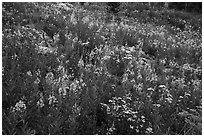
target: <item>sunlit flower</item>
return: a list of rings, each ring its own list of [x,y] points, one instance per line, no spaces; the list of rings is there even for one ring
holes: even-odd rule
[[[153,129],[151,127],[147,127],[149,128],[146,128],[146,133],[148,134],[153,133]]]
[[[49,100],[49,105],[54,104],[52,103],[57,103],[58,102],[56,97],[52,95],[49,95],[48,102]]]
[[[16,103],[15,108],[14,106],[13,111],[17,111],[21,112],[25,110],[26,110],[26,106],[24,102],[25,101],[20,100],[20,101]]]

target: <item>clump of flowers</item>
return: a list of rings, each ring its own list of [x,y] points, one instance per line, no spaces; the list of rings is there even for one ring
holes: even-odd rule
[[[24,102],[25,101],[20,100],[20,101],[16,103],[15,107],[12,108],[13,111],[17,111],[21,112],[25,110],[26,110],[26,106]]]

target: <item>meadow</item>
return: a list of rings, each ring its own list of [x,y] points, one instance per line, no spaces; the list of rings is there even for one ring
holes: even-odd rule
[[[7,134],[67,135],[183,135],[202,135],[202,13],[196,13],[148,5],[148,3],[122,3],[116,4],[104,3],[35,3],[2,3],[2,134]]]

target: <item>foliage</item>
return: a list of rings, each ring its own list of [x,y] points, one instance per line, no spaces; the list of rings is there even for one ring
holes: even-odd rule
[[[202,13],[202,3],[200,2],[179,2],[181,3],[177,2],[173,2],[169,4],[169,7],[172,8],[180,10],[184,10],[190,12],[197,12]]]
[[[201,27],[194,24],[202,20],[196,20],[192,21],[191,16],[181,12],[165,9],[159,10],[150,6],[146,3],[85,3],[81,4],[73,3],[39,3],[3,3],[2,16],[2,98],[2,134],[50,134],[54,135],[93,134],[111,135],[144,134],[150,135],[155,134],[202,134],[202,54]]]

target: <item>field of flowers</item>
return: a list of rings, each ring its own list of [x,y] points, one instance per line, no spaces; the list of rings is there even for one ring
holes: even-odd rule
[[[202,15],[165,9],[149,9],[144,5],[122,3],[115,7],[104,3],[91,3],[87,4],[71,3],[2,3],[2,18],[2,134],[12,134],[71,135],[91,134],[108,135],[133,135],[137,134],[144,135],[179,135],[202,135],[202,30]]]

